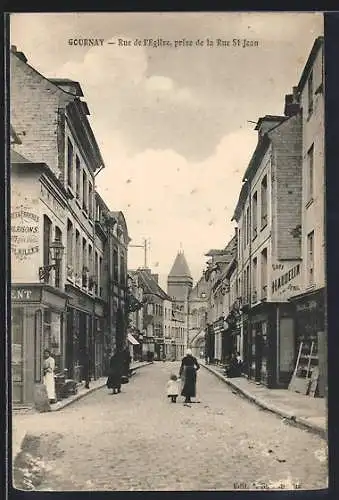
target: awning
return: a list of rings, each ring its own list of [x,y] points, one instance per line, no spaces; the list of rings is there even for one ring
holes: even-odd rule
[[[132,344],[134,345],[138,345],[139,343],[134,337],[132,334],[128,333],[127,336],[128,341]]]

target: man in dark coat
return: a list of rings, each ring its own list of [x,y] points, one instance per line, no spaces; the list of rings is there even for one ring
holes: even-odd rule
[[[183,387],[181,393],[181,395],[185,397],[185,403],[187,404],[191,402],[191,397],[196,397],[196,372],[200,367],[200,366],[197,360],[192,354],[191,350],[189,349],[186,354],[182,361],[179,373],[179,377],[183,378]]]
[[[109,374],[108,379],[106,384],[109,389],[113,389],[112,394],[121,393],[121,380],[123,373],[123,360],[122,353],[116,351],[110,360]]]

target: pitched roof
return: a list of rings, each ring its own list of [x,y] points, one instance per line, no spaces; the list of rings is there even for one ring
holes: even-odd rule
[[[166,300],[172,300],[162,289],[158,284],[151,274],[150,270],[146,269],[139,269],[135,272],[140,276],[143,286],[145,294],[146,293],[156,295],[160,297],[161,299]]]
[[[171,270],[168,276],[171,277],[187,277],[192,278],[190,270],[183,252],[178,252]]]

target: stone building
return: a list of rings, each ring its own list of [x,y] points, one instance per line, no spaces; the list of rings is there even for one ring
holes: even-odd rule
[[[164,321],[164,310],[169,308],[168,304],[172,299],[164,292],[158,283],[158,275],[152,274],[151,270],[147,268],[137,269],[134,273],[138,275],[143,292],[144,301],[143,322],[144,329],[143,342],[143,358],[150,356],[157,360],[163,359],[165,352]]]
[[[177,345],[180,345],[179,352],[183,354],[185,349],[189,346],[189,324],[190,310],[189,301],[193,285],[193,281],[190,270],[183,252],[179,250],[167,279],[167,292],[173,302],[173,310],[175,311],[174,320],[179,321],[178,316],[180,316],[180,323],[184,318],[184,339],[178,338],[177,341]],[[181,327],[178,327],[181,333]]]
[[[296,310],[296,354],[301,342],[308,344],[309,355],[312,347],[311,367],[320,366],[319,394],[323,396],[325,392],[327,359],[326,352],[325,317],[325,302],[326,298],[325,255],[326,244],[325,235],[325,172],[324,139],[324,44],[323,37],[318,37],[314,43],[296,89],[301,109],[302,123],[302,182],[301,205],[301,252],[302,260],[300,270],[300,290],[291,297]],[[308,358],[303,360],[304,365],[308,365]]]
[[[35,385],[42,382],[43,374],[43,351],[46,347],[52,351],[58,370],[64,369],[66,304],[68,296],[64,291],[66,277],[63,250],[66,229],[67,207],[67,192],[63,185],[55,176],[46,164],[32,162],[12,150],[11,157],[11,296],[12,308],[11,325],[12,347],[12,397],[14,405],[29,405],[33,402]]]
[[[121,212],[111,212],[100,197],[95,194],[95,177],[105,165],[88,119],[89,111],[79,83],[68,79],[47,79],[28,64],[25,55],[12,46],[10,57],[11,68],[10,83],[11,96],[10,107],[12,130],[11,146],[12,196],[11,216],[12,220],[12,269],[13,349],[17,383],[13,395],[16,402],[32,402],[34,384],[41,381],[41,357],[44,348],[50,348],[56,360],[58,370],[67,369],[69,375],[79,382],[84,378],[84,366],[89,357],[90,377],[98,377],[105,373],[105,361],[114,347],[124,345],[126,341],[127,253],[129,238],[125,219]]]
[[[292,101],[285,109],[285,116],[266,116],[259,119],[256,128],[258,132],[258,142],[243,179],[243,185],[233,218],[238,224],[238,247],[237,272],[238,288],[241,298],[241,306],[243,354],[248,376],[270,387],[286,386],[290,378],[294,360],[294,329],[293,310],[288,300],[292,293],[300,288],[301,254],[300,234],[301,220],[301,119],[298,106]]]
[[[205,339],[206,319],[208,303],[208,285],[203,275],[192,288],[189,298],[189,308],[190,312],[189,321],[189,345],[191,348],[193,353],[196,357],[205,356]]]

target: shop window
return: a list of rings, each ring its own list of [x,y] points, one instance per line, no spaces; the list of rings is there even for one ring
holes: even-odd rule
[[[267,180],[267,176],[266,174],[261,183],[261,229],[263,229],[267,226],[268,220],[267,222],[268,205],[268,201]]]
[[[74,154],[72,142],[68,138],[67,145],[67,176],[68,184],[72,189],[73,185],[73,156]]]
[[[258,197],[257,192],[255,192],[252,199],[252,239],[255,239],[257,236],[257,222],[258,202]]]
[[[12,394],[13,402],[22,404],[24,395],[24,360],[23,353],[24,331],[24,308],[14,307],[12,309],[11,325],[12,345]]]
[[[314,282],[314,231],[313,231],[307,235],[307,272],[308,284],[313,286]]]
[[[46,349],[51,349],[51,340],[52,342],[51,335],[51,320],[52,320],[51,316],[51,312],[49,309],[45,309],[43,313],[43,350]]]
[[[42,311],[38,310],[35,314],[34,343],[34,351],[35,355],[34,360],[34,364],[35,382],[37,383],[41,382],[42,370],[42,353],[41,338],[42,331],[41,333],[42,319]]]

